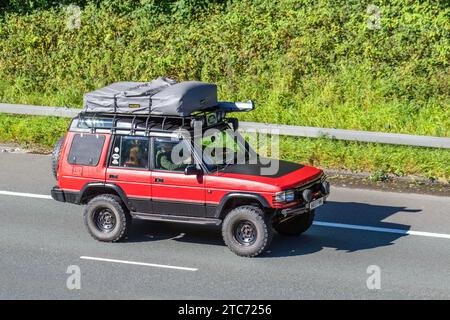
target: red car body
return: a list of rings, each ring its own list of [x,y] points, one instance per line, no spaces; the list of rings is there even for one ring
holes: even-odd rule
[[[103,120],[107,125],[86,125],[86,121],[75,118],[66,136],[58,142],[53,155],[53,169],[58,183],[52,190],[52,197],[58,201],[84,205],[104,195],[110,196],[105,201],[122,202],[116,206],[122,206],[131,218],[176,222],[221,225],[231,210],[243,207],[255,225],[259,223],[255,217],[264,214],[264,219],[277,226],[288,218],[308,213],[293,231],[282,226],[277,229],[288,234],[302,232],[311,225],[315,207],[323,204],[329,193],[329,185],[322,170],[309,166],[278,160],[278,170],[270,175],[261,175],[261,163],[248,163],[227,165],[213,171],[203,162],[203,158],[195,152],[195,144],[191,135],[180,135],[179,130],[183,126],[189,131],[183,119],[182,124],[166,126],[165,120],[152,124],[146,119],[136,120],[136,117],[119,120],[111,116],[105,116]],[[160,140],[171,141],[177,139],[190,146],[195,164],[190,164],[182,171],[159,169],[157,145]],[[130,166],[127,161],[122,163],[122,157],[135,158],[140,151],[140,166]],[[232,126],[224,121],[211,125],[218,130],[232,130]],[[125,153],[123,141],[133,141],[133,146],[139,146],[140,150],[129,147]],[[251,253],[243,251],[242,255],[252,256],[260,253],[259,249]],[[243,240],[244,249],[249,241],[253,235]],[[243,225],[242,230],[249,230],[249,225]],[[106,220],[110,221],[112,215],[108,214]],[[266,244],[262,244],[257,248],[264,248]],[[102,232],[97,238],[103,239]],[[111,205],[101,204],[111,209]],[[92,123],[96,121],[88,117]]]
[[[323,171],[317,168],[309,166],[302,166],[298,169],[281,176],[273,177],[241,173],[215,172],[199,176],[195,175],[186,175],[182,172],[168,172],[155,170],[141,169],[115,168],[107,166],[108,152],[112,138],[111,134],[103,134],[105,141],[98,164],[94,166],[86,166],[69,163],[67,155],[69,151],[75,132],[67,132],[58,165],[58,181],[56,190],[72,197],[79,196],[83,189],[90,184],[97,183],[114,185],[119,187],[131,202],[148,202],[149,209],[143,210],[148,213],[152,212],[171,214],[171,212],[160,212],[155,208],[151,208],[151,202],[180,202],[186,204],[172,207],[179,209],[175,214],[180,214],[180,208],[183,212],[185,205],[194,204],[198,210],[197,217],[215,217],[214,213],[208,215],[208,207],[218,207],[226,195],[240,192],[258,194],[266,200],[270,207],[276,209],[292,207],[298,204],[299,200],[288,203],[274,203],[275,194],[280,191],[295,188],[299,188],[323,177]],[[156,183],[157,178],[164,179],[164,183]]]

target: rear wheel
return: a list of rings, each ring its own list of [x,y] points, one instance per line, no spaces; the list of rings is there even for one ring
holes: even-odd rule
[[[296,236],[300,235],[310,228],[313,222],[315,215],[314,209],[312,210],[295,216],[284,221],[280,222],[275,222],[273,225],[274,228],[279,234],[289,236]]]
[[[270,245],[272,238],[272,229],[268,220],[263,211],[259,207],[250,205],[245,205],[236,208],[230,211],[224,220],[222,226],[222,233],[224,241],[231,251],[240,256],[249,257],[254,257],[259,255],[265,251]]]
[[[119,197],[112,195],[101,195],[92,199],[87,205],[84,212],[84,222],[91,236],[97,240],[108,242],[116,242],[125,238],[131,222],[131,218],[127,210],[123,205]]]

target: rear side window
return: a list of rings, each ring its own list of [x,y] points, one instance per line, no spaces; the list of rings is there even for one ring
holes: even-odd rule
[[[71,147],[68,158],[68,162],[72,164],[90,166],[97,166],[99,162],[101,154],[105,140],[105,136],[101,135],[89,134],[76,134],[73,139]]]
[[[110,162],[110,166],[115,167],[137,168],[144,169],[148,169],[149,167],[148,163],[149,155],[149,137],[129,136],[116,136],[113,147]]]

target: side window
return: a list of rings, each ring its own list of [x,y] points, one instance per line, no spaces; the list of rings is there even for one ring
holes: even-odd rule
[[[190,148],[186,141],[178,139],[170,138],[154,138],[154,162],[156,170],[181,171],[182,172],[189,165],[194,163]]]
[[[73,139],[71,147],[69,153],[68,158],[68,162],[72,164],[90,166],[97,166],[99,162],[101,154],[105,140],[105,136],[101,135],[91,134],[76,134]]]
[[[149,138],[145,137],[131,136],[116,136],[114,142],[111,154],[110,161],[110,166],[117,167],[137,168],[148,169],[149,167],[148,161],[149,155]]]

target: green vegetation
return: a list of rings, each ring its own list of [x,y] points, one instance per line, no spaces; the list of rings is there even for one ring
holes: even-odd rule
[[[0,101],[26,104],[82,106],[82,93],[115,81],[128,80],[144,81],[164,74],[179,80],[196,79],[218,83],[221,100],[256,100],[257,111],[240,116],[242,120],[439,136],[450,136],[450,5],[446,0],[347,1],[281,0],[277,1],[129,0],[61,1],[65,5],[71,3],[81,5],[81,28],[68,28],[69,17],[77,12],[47,0],[10,0],[0,3]],[[327,140],[282,138],[283,157],[313,163],[321,166],[386,173],[413,174],[450,179],[450,151],[443,150],[351,143]],[[66,120],[4,116],[0,117],[0,140],[46,145],[51,145],[66,127]],[[381,11],[380,21],[376,20],[376,11],[368,5],[377,5]],[[18,136],[19,129],[27,132]]]
[[[304,138],[282,137],[280,141],[280,158],[328,168],[345,169],[358,172],[362,171],[373,172],[371,178],[375,180],[383,180],[387,173],[392,173],[400,176],[409,174],[420,175],[432,179],[437,179],[443,182],[448,182],[450,178],[449,170],[450,166],[450,151],[442,149],[420,148],[375,144],[370,144],[322,139],[310,139]],[[47,118],[24,116],[12,116],[0,114],[0,142],[16,142],[30,148],[37,148],[43,151],[50,151],[57,139],[64,134],[69,123],[69,119]]]
[[[64,135],[66,131],[70,121],[66,119],[51,117],[36,117],[15,115],[15,116],[0,114],[0,142],[13,142],[18,143],[26,147],[31,148],[43,149],[45,151],[50,151],[58,138]]]
[[[423,176],[434,180],[437,179],[443,182],[450,182],[450,151],[446,149],[418,148],[413,147],[363,143],[342,141],[335,141],[327,139],[309,139],[283,138],[281,141],[281,156],[286,159],[327,168],[345,169],[357,172],[365,171],[372,172],[372,177],[376,180],[383,180],[388,173],[390,173],[401,176],[410,174]]]

